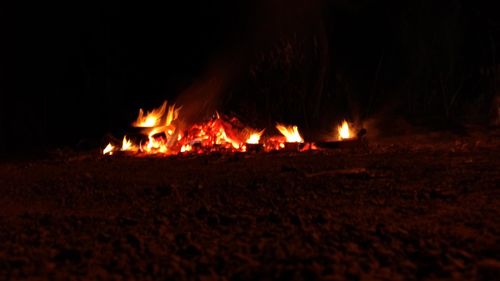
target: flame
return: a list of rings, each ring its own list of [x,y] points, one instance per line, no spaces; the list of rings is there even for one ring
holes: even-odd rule
[[[300,134],[297,126],[282,125],[278,123],[276,127],[283,136],[270,136],[262,139],[265,130],[259,131],[245,126],[234,117],[230,118],[223,114],[216,112],[209,120],[186,127],[184,123],[178,121],[181,113],[181,107],[174,104],[167,106],[166,100],[161,106],[145,113],[143,109],[139,109],[139,114],[132,126],[141,128],[140,133],[148,139],[137,143],[125,136],[120,144],[111,142],[103,151],[103,155],[112,155],[118,151],[125,151],[140,154],[153,154],[174,155],[187,152],[206,153],[217,151],[238,152],[246,152],[248,147],[244,144],[262,144],[262,148],[266,151],[279,150],[285,148],[285,142],[292,143],[301,143],[305,142]]]
[[[105,148],[103,151],[103,155],[109,154],[107,155],[112,155],[114,150],[115,150],[115,148],[110,142]]]
[[[122,147],[130,147],[128,150],[147,152],[148,153],[165,153],[169,152],[170,148],[182,139],[182,135],[176,130],[177,128],[173,122],[178,119],[179,114],[182,107],[179,107],[174,104],[169,106],[167,112],[167,100],[162,105],[162,106],[149,112],[145,115],[142,109],[139,110],[139,115],[136,121],[131,126],[145,128],[142,132],[143,134],[148,136],[148,140],[143,146],[142,144],[138,147],[133,145],[132,143],[128,144],[123,143]],[[158,137],[158,135],[163,135],[165,136]],[[162,119],[165,122],[162,124]]]
[[[124,137],[122,141],[122,146],[120,150],[123,151],[137,151],[138,149],[132,142],[132,141],[125,136]]]
[[[293,143],[303,143],[304,141],[298,130],[298,126],[286,126],[279,123],[277,123],[276,127],[281,133],[283,135],[286,137],[286,142]]]
[[[263,130],[259,132],[254,132],[250,134],[246,141],[247,144],[259,144],[260,139],[263,134],[265,130]]]
[[[165,124],[166,126],[170,126],[174,120],[175,120],[178,118],[180,110],[183,108],[181,107],[176,107],[176,105],[174,104],[170,106],[169,106]],[[165,103],[166,105],[166,102]]]
[[[217,111],[215,117],[211,120],[203,124],[200,124],[193,126],[194,131],[192,132],[194,140],[201,142],[202,146],[208,147],[216,145],[229,149],[233,149],[238,150],[242,149],[243,139],[241,139],[240,135],[237,129],[233,128],[233,124],[229,121],[222,118]]]
[[[181,153],[188,152],[192,151],[192,146],[188,144],[186,144],[182,146],[180,151]]]
[[[216,137],[215,144],[220,144],[229,143],[231,144],[233,148],[238,149],[240,148],[240,144],[238,141],[231,139],[233,138],[228,137],[224,128],[220,128],[218,132],[216,133]]]
[[[141,146],[141,150],[145,152],[153,154],[156,153],[166,153],[169,151],[167,143],[164,138],[160,137],[155,137],[154,135],[156,134],[151,134],[149,135],[148,136],[148,140],[145,146]]]
[[[345,119],[342,124],[343,125],[338,126],[338,139],[340,140],[349,139],[353,137],[353,135],[350,129],[348,122]]]
[[[144,116],[144,112],[142,108],[139,110],[139,114],[137,119],[132,125],[132,126],[137,127],[149,128],[158,126],[160,124],[161,120],[161,119],[165,113],[167,104],[166,100],[162,105],[162,106],[149,112]]]

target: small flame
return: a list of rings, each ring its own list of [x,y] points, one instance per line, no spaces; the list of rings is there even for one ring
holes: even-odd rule
[[[182,136],[177,132],[176,127],[173,123],[173,121],[177,120],[180,111],[182,107],[178,107],[174,104],[169,106],[167,112],[167,100],[160,107],[144,114],[142,109],[139,110],[139,115],[136,121],[132,123],[132,126],[144,128],[141,133],[148,136],[148,140],[143,147],[142,144],[138,147],[131,142],[124,139],[122,147],[122,150],[135,151],[140,151],[150,153],[167,153],[174,144],[181,140]],[[156,137],[162,134],[166,137]]]
[[[340,127],[339,125],[338,128],[338,138],[339,140],[343,140],[352,138],[352,134],[348,123],[345,119]]]
[[[166,126],[170,126],[172,122],[178,118],[180,110],[182,109],[182,106],[178,107],[174,104],[170,106],[169,106],[165,124]],[[166,105],[166,102],[165,103]]]
[[[134,145],[133,145],[132,141],[125,136],[124,137],[122,143],[121,151],[136,151],[138,150],[136,146]]]
[[[275,126],[286,138],[286,142],[293,143],[303,143],[304,141],[298,130],[298,126],[286,126],[279,123]]]
[[[148,141],[147,141],[146,145],[141,147],[142,150],[148,153],[167,153],[168,149],[167,144],[163,138],[159,137],[158,138],[154,136],[155,134],[150,133],[148,137]]]
[[[263,130],[259,132],[254,132],[250,134],[246,141],[247,144],[259,144],[260,139],[263,134],[265,130]]]
[[[180,153],[188,152],[192,151],[192,146],[188,144],[186,144],[182,146],[180,151],[182,152]]]
[[[220,128],[219,132],[216,135],[216,139],[215,143],[218,144],[223,144],[224,142],[229,143],[231,144],[233,148],[238,149],[240,148],[240,144],[238,141],[231,139],[233,138],[228,137],[224,128]]]
[[[149,112],[144,116],[144,112],[142,108],[139,110],[139,114],[137,119],[132,125],[132,126],[146,128],[155,127],[159,125],[161,121],[161,119],[165,113],[167,104],[166,100],[162,105],[162,106]]]
[[[115,150],[115,148],[110,142],[105,148],[103,151],[103,155],[112,155],[114,150]]]

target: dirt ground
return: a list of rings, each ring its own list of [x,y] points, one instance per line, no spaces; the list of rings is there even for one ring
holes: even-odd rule
[[[494,280],[500,276],[500,133],[489,132],[460,136],[443,133],[370,141],[367,148],[296,153],[245,154],[158,158],[102,157],[95,153],[60,150],[43,160],[5,160],[0,165],[0,277],[7,279],[57,279],[227,280]]]

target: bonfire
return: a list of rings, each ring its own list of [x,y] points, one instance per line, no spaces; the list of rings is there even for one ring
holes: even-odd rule
[[[276,134],[264,136],[266,129],[257,129],[244,125],[235,117],[231,118],[217,112],[210,118],[204,122],[186,126],[182,121],[182,107],[175,104],[169,105],[166,100],[160,107],[146,112],[141,108],[137,118],[131,125],[139,132],[140,136],[135,138],[124,136],[121,143],[110,143],[101,151],[105,155],[112,155],[119,152],[136,155],[172,155],[192,153],[203,154],[217,151],[232,152],[291,150],[300,151],[318,148],[311,142],[306,143],[299,130],[298,126],[279,123],[275,126]],[[345,119],[338,129],[336,138],[341,141],[354,139],[354,135],[348,123]]]

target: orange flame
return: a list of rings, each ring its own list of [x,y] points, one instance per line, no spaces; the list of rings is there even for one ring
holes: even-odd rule
[[[149,112],[144,116],[144,112],[142,108],[139,110],[139,114],[137,119],[132,125],[132,126],[137,127],[149,128],[158,126],[159,125],[164,114],[166,110],[167,102],[165,101],[162,105],[162,106]]]
[[[238,149],[240,148],[240,144],[238,141],[234,140],[227,136],[226,131],[225,132],[224,128],[220,128],[218,132],[216,134],[216,139],[215,144],[220,144],[229,143],[234,147],[232,148]]]
[[[125,136],[124,137],[122,141],[122,146],[120,150],[123,151],[138,151],[138,149],[132,142],[132,141]]]
[[[180,151],[181,153],[188,152],[192,151],[192,146],[188,144],[186,144],[182,146]]]
[[[140,133],[148,138],[145,142],[135,143],[125,135],[121,143],[111,143],[101,152],[105,155],[112,155],[116,152],[121,151],[148,154],[155,154],[174,155],[180,153],[194,152],[199,153],[218,151],[245,152],[247,148],[246,144],[262,144],[262,148],[266,151],[279,150],[285,147],[285,143],[301,143],[305,142],[300,134],[297,126],[290,126],[277,123],[276,127],[283,136],[271,136],[263,140],[262,139],[265,130],[259,131],[245,126],[235,118],[230,118],[217,112],[211,119],[203,123],[195,124],[186,128],[183,123],[177,121],[182,109],[174,104],[167,107],[166,100],[160,107],[146,113],[143,109],[139,109],[139,115],[131,126],[141,128]]]
[[[103,155],[112,155],[114,150],[115,150],[115,147],[110,143],[104,148],[103,153]]]
[[[260,139],[263,134],[265,130],[263,130],[259,132],[251,132],[246,141],[247,144],[259,144]]]
[[[277,123],[276,127],[281,133],[281,134],[285,136],[287,142],[292,143],[303,143],[304,141],[298,130],[298,126],[286,126],[279,123]]]
[[[345,119],[342,124],[343,125],[338,126],[338,139],[341,140],[349,139],[353,137],[353,135],[349,126],[348,122]]]
[[[176,105],[174,104],[170,106],[169,106],[165,124],[166,126],[170,126],[172,122],[178,118],[180,110],[183,108],[181,107],[176,107]],[[166,105],[166,102],[165,103]]]

